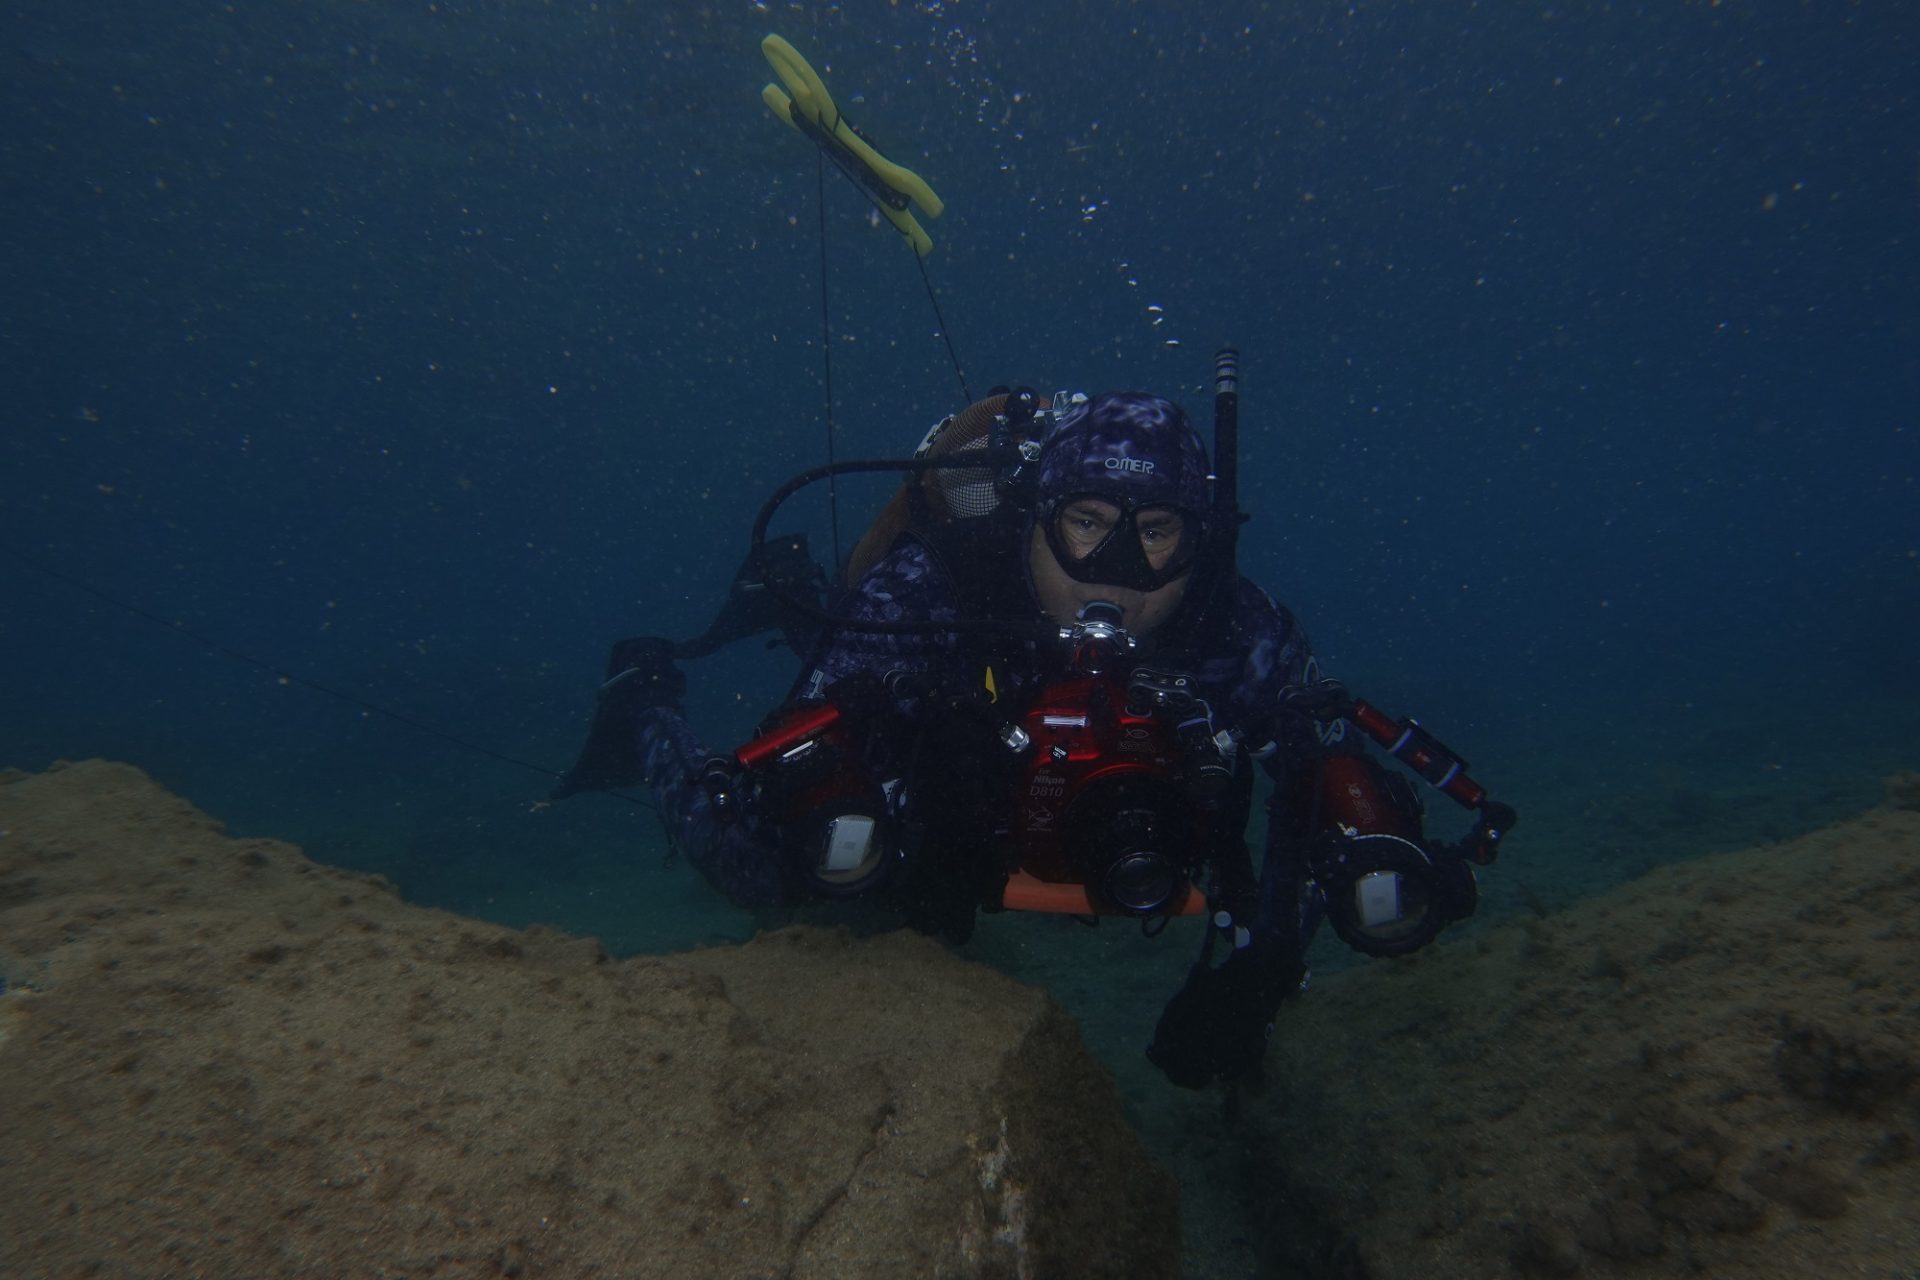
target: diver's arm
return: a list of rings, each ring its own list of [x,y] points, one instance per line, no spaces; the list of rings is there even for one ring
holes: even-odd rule
[[[638,723],[638,757],[672,842],[711,884],[740,907],[789,905],[810,896],[795,871],[780,813],[735,812],[722,815],[704,779],[715,756],[700,741],[675,704],[643,712]],[[767,719],[769,727],[809,705],[849,701],[840,694],[857,686],[879,689],[887,675],[931,670],[942,652],[944,636],[869,634],[841,627],[822,638],[787,704]],[[843,616],[864,621],[944,620],[955,616],[950,595],[928,556],[917,544],[904,543],[876,564],[837,609]],[[861,758],[854,766],[875,779],[896,776],[897,735],[881,731],[882,711],[863,695],[847,722]]]
[[[1248,748],[1265,748],[1263,764],[1277,785],[1269,804],[1268,840],[1257,874],[1240,841],[1228,854],[1233,864],[1219,867],[1222,896],[1208,925],[1203,953],[1161,1015],[1147,1056],[1176,1084],[1195,1089],[1257,1075],[1273,1019],[1284,999],[1298,990],[1305,973],[1304,952],[1313,921],[1305,916],[1307,876],[1293,835],[1299,814],[1285,799],[1300,760],[1313,758],[1324,747],[1310,731],[1303,740],[1279,716],[1282,692],[1316,673],[1304,632],[1290,614],[1244,578],[1240,581],[1232,634],[1238,648],[1202,664],[1201,680],[1221,692],[1225,723],[1243,734]]]
[[[1257,1074],[1273,1019],[1286,998],[1298,991],[1306,974],[1305,950],[1328,907],[1322,886],[1340,882],[1350,897],[1363,859],[1347,856],[1372,836],[1363,857],[1378,859],[1383,848],[1400,861],[1390,868],[1417,878],[1431,891],[1426,908],[1432,927],[1384,941],[1357,935],[1351,921],[1336,913],[1333,926],[1350,942],[1376,954],[1397,954],[1424,944],[1439,927],[1472,911],[1472,878],[1456,853],[1431,844],[1421,832],[1419,801],[1407,780],[1367,757],[1360,733],[1314,700],[1317,690],[1340,690],[1320,674],[1302,631],[1288,612],[1244,582],[1235,631],[1244,647],[1238,678],[1228,699],[1231,723],[1247,732],[1250,745],[1270,739],[1263,763],[1273,780],[1266,845],[1255,887],[1239,864],[1221,869],[1226,892],[1208,932],[1207,949],[1163,1014],[1148,1054],[1176,1084],[1196,1088]],[[1224,941],[1225,960],[1214,963]]]
[[[1399,820],[1398,797],[1386,774],[1351,743],[1313,744],[1292,760],[1268,759],[1277,784],[1270,800],[1267,844],[1250,902],[1245,894],[1228,896],[1228,910],[1209,924],[1208,948],[1163,1013],[1148,1055],[1175,1083],[1192,1089],[1258,1075],[1273,1021],[1285,1000],[1300,990],[1307,974],[1305,951],[1326,910],[1315,859],[1328,848],[1326,841],[1346,842],[1349,830],[1385,830],[1387,813]],[[1226,960],[1215,966],[1212,955],[1221,941],[1227,943]]]
[[[778,855],[777,842],[757,823],[721,820],[703,778],[708,755],[683,714],[685,677],[674,662],[675,644],[661,637],[635,637],[616,642],[609,655],[606,678],[599,690],[588,738],[575,763],[558,780],[550,796],[557,801],[579,792],[645,784],[649,789],[671,845],[686,856],[715,888],[743,907],[778,906],[798,896]]]
[[[843,627],[831,630],[818,642],[791,694],[791,701],[818,701],[833,684],[858,673],[884,680],[901,673],[921,674],[941,670],[957,649],[952,633],[881,634]],[[895,546],[871,568],[835,610],[850,620],[884,622],[950,621],[958,615],[952,591],[927,548],[908,539]],[[910,713],[913,707],[903,702],[899,710]]]
[[[801,896],[788,875],[777,832],[750,815],[723,822],[701,777],[711,757],[678,706],[662,706],[641,712],[637,720],[637,749],[645,779],[671,843],[713,887],[739,907],[750,908],[789,905]]]

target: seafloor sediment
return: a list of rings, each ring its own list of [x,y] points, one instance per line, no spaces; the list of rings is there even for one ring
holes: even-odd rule
[[[1174,1276],[1180,1267],[1177,1194],[1122,1120],[1111,1077],[1082,1050],[1076,1026],[1043,994],[908,933],[858,941],[838,932],[793,928],[735,947],[614,962],[592,940],[504,928],[402,903],[383,881],[314,864],[285,843],[226,839],[218,825],[129,766],[93,762],[0,779],[0,1162],[0,1270],[10,1279],[191,1276],[861,1277]]]
[[[866,940],[805,928],[677,957],[611,962],[592,941],[503,928],[402,904],[381,881],[313,864],[283,843],[225,838],[217,824],[127,766],[92,763],[0,778],[0,1087],[0,1253],[15,1276],[116,1275],[1172,1275],[1179,1258],[1173,1187],[1125,1127],[1110,1078],[1087,1060],[1070,1021],[1041,994],[906,934]],[[1421,954],[1333,975],[1282,1013],[1263,1093],[1183,1130],[1186,1151],[1220,1173],[1206,1221],[1254,1236],[1268,1275],[1346,1280],[1518,1276],[1912,1276],[1920,1247],[1920,779],[1904,775],[1878,810],[1786,843],[1669,866],[1596,898]],[[1205,1102],[1169,1091],[1168,1116]]]
[[[1858,818],[1787,842],[1665,867],[1569,910],[1498,928],[1469,944],[1335,975],[1288,1011],[1277,1030],[1270,1089],[1245,1114],[1244,1185],[1267,1188],[1263,1244],[1276,1271],[1396,1280],[1502,1276],[1913,1277],[1920,1264],[1920,777],[1890,779],[1886,804]]]

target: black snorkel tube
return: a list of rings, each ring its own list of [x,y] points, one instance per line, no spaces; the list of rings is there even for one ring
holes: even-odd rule
[[[1239,529],[1246,517],[1239,511],[1237,499],[1238,403],[1238,351],[1231,347],[1224,347],[1216,354],[1214,374],[1215,388],[1214,423],[1214,472],[1213,495],[1214,519],[1218,522],[1220,545],[1218,553],[1224,578],[1229,584],[1237,575],[1237,544]]]
[[[1189,606],[1182,611],[1169,638],[1174,647],[1199,645],[1234,625],[1234,602],[1237,583],[1237,546],[1240,527],[1248,517],[1239,510],[1237,491],[1238,463],[1239,354],[1235,348],[1225,346],[1216,353],[1214,367],[1214,432],[1210,506],[1206,518],[1207,545],[1195,567]]]

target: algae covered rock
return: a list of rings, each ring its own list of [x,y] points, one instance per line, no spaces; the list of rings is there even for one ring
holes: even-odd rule
[[[1252,1120],[1276,1207],[1268,1252],[1305,1273],[1376,1277],[1624,1276],[1904,1274],[1920,1256],[1920,1173],[1920,966],[1920,812],[1896,803],[1788,843],[1668,866],[1560,914],[1494,929],[1474,941],[1334,976],[1282,1015],[1271,1060],[1275,1080]]]
[[[1075,1025],[1042,994],[909,935],[862,940],[816,929],[771,933],[743,947],[615,962],[593,940],[502,928],[402,903],[384,881],[318,865],[284,843],[226,838],[217,824],[130,767],[91,761],[0,785],[0,1080],[9,1121],[0,1152],[0,1251],[13,1277],[160,1275],[861,1276],[1176,1275],[1180,1248],[1176,1192],[1122,1121],[1111,1079],[1082,1050]]]

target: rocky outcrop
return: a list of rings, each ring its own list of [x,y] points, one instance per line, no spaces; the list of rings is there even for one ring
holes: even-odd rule
[[[361,1275],[754,1277],[1176,1275],[1180,1251],[1176,1191],[1122,1122],[1111,1080],[1082,1050],[1075,1025],[1042,994],[907,934],[861,941],[821,930],[783,930],[742,947],[613,962],[592,940],[503,928],[403,904],[383,881],[314,864],[288,844],[226,838],[218,824],[129,767],[90,761],[0,784],[0,961],[9,984],[0,1002],[0,1250],[11,1276]]]
[[[1249,1181],[1269,1194],[1269,1254],[1292,1274],[1376,1277],[1593,1276],[1597,1277],[1907,1275],[1920,1254],[1920,796],[1910,774],[1890,783],[1888,804],[1854,821],[1786,843],[1667,867],[1563,913],[1502,927],[1476,941],[1331,977],[1281,1018],[1271,1088],[1252,1110]]]

